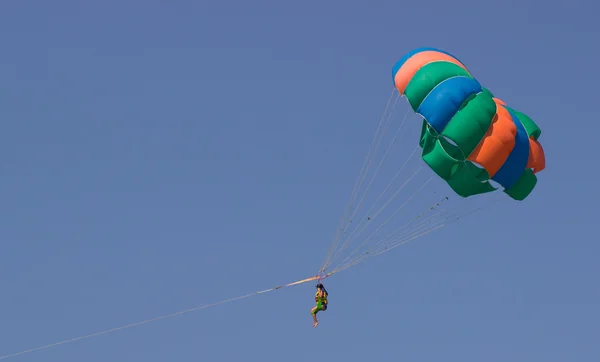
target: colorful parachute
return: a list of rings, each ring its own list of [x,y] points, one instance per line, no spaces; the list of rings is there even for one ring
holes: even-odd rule
[[[537,182],[536,173],[545,168],[545,158],[543,149],[538,140],[541,130],[530,117],[509,107],[480,84],[469,72],[463,63],[451,54],[441,50],[427,47],[413,50],[400,59],[393,68],[393,79],[398,92],[406,97],[412,109],[424,118],[419,144],[423,150],[421,156],[425,163],[460,196],[467,197],[497,190],[490,182],[491,180],[501,185],[507,195],[516,200],[523,200],[531,193]]]

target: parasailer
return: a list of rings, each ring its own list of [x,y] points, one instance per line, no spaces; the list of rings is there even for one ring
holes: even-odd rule
[[[323,311],[327,310],[328,300],[328,293],[322,283],[319,283],[316,285],[317,291],[315,294],[315,298],[316,306],[311,309],[311,314],[313,318],[313,327],[316,327],[319,323],[317,319],[316,315],[319,311]]]

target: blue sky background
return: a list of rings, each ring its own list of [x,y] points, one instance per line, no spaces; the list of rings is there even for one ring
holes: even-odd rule
[[[315,330],[308,312],[313,304],[313,284],[306,284],[127,330],[8,359],[33,362],[156,361],[304,361],[317,358],[333,361],[597,361],[600,355],[600,304],[597,223],[597,95],[599,51],[598,2],[579,0],[564,2],[514,1],[504,3],[434,0],[425,2],[129,1],[9,1],[0,6],[0,162],[1,176],[0,229],[2,245],[0,256],[0,356],[251,292],[313,275],[322,264],[392,86],[391,67],[405,53],[418,46],[437,46],[458,55],[481,82],[509,104],[533,117],[541,127],[547,163],[534,194],[523,203],[507,202],[326,280],[332,303]]]

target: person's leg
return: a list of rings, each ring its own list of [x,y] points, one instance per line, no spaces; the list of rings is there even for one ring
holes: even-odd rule
[[[312,308],[311,310],[311,314],[313,318],[313,327],[316,327],[318,324],[319,323],[317,319],[316,315],[322,308],[322,306],[320,302],[319,302],[316,307]]]

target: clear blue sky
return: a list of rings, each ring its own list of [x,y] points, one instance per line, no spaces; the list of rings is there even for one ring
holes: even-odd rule
[[[306,284],[127,330],[8,359],[33,362],[158,361],[304,361],[312,359],[335,361],[597,361],[600,355],[600,304],[597,224],[598,206],[597,94],[600,32],[597,22],[600,5],[593,1],[509,1],[431,1],[320,2],[234,1],[6,1],[0,7],[0,200],[0,287],[0,356],[251,292],[313,275],[323,260],[392,86],[391,67],[406,52],[418,46],[435,46],[456,54],[484,85],[514,107],[532,116],[540,126],[548,164],[533,195],[523,203],[505,203],[499,209],[440,231],[327,280],[332,303],[315,330],[308,312],[313,304],[313,284]]]

